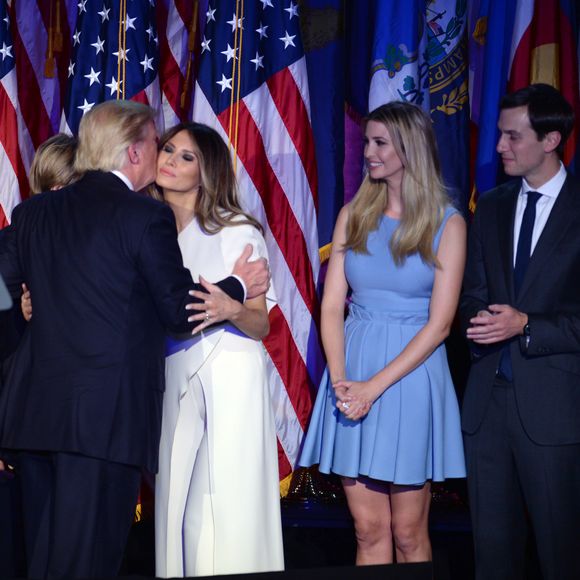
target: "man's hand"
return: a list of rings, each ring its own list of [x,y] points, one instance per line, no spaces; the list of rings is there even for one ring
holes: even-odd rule
[[[30,292],[24,282],[22,285],[21,306],[21,310],[24,318],[28,323],[32,317],[32,305]]]
[[[487,311],[479,311],[476,317],[470,319],[471,327],[467,329],[466,337],[478,344],[492,344],[506,340],[518,335],[523,334],[523,328],[528,323],[528,318],[527,314],[523,313],[508,305],[490,305]]]
[[[270,284],[270,275],[267,261],[264,257],[251,262],[248,261],[252,254],[253,248],[251,244],[247,244],[243,252],[236,262],[234,266],[232,274],[241,278],[246,286],[247,299],[256,297],[266,293]]]

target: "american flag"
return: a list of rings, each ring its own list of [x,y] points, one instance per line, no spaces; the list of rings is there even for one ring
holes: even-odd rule
[[[298,4],[290,0],[262,0],[251,2],[236,0],[210,0],[207,10],[194,102],[194,119],[214,126],[230,144],[236,166],[243,206],[266,226],[266,239],[278,305],[270,312],[271,332],[265,343],[269,356],[270,384],[279,441],[280,472],[283,477],[289,473],[296,460],[311,406],[309,386],[319,378],[310,374],[309,363],[319,347],[314,322],[317,305],[315,290],[319,267],[316,215],[316,172],[305,57],[300,37]]]
[[[158,130],[192,117],[194,85],[196,119],[216,126],[227,141],[231,135],[245,208],[266,225],[272,273],[279,304],[271,313],[271,336],[265,344],[270,355],[271,385],[280,444],[280,471],[284,477],[295,463],[311,406],[310,387],[318,382],[320,359],[319,344],[314,319],[317,306],[315,288],[319,269],[316,221],[316,175],[305,60],[300,38],[298,4],[287,0],[226,1],[200,0],[0,0],[0,228],[9,222],[12,208],[28,195],[27,172],[37,146],[60,129],[75,132],[83,113],[99,101],[121,97],[138,100],[158,108]],[[199,83],[193,83],[199,67]]]
[[[49,137],[60,130],[75,131],[83,111],[92,103],[118,97],[111,94],[115,82],[120,82],[121,95],[144,102],[158,108],[159,130],[191,117],[195,44],[199,37],[197,3],[190,0],[0,0],[0,189],[0,228],[9,224],[12,208],[29,194],[27,173],[36,148]],[[119,78],[119,69],[125,77]]]
[[[63,129],[76,134],[82,116],[96,104],[110,99],[132,99],[146,103],[159,110],[160,98],[158,69],[159,57],[159,42],[156,26],[155,6],[153,1],[127,2],[115,0],[80,0],[75,30],[72,37],[73,54],[68,67],[69,84],[65,100]]]
[[[26,178],[18,145],[17,86],[14,52],[14,44],[10,30],[10,19],[6,0],[0,0],[0,228],[8,224],[12,208],[20,201],[20,191],[26,188],[24,183],[19,183],[19,179]]]

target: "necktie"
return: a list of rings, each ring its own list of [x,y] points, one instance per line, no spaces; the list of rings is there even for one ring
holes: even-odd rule
[[[514,294],[517,299],[530,258],[532,237],[536,214],[536,204],[542,194],[534,191],[527,192],[527,201],[523,216],[517,245],[516,258],[514,269]],[[505,379],[511,382],[513,381],[513,374],[510,351],[511,340],[502,347],[498,371]]]
[[[532,191],[527,192],[527,203],[523,214],[520,232],[518,240],[515,265],[514,270],[514,286],[515,296],[517,297],[519,293],[530,258],[532,237],[536,214],[536,204],[542,194]]]

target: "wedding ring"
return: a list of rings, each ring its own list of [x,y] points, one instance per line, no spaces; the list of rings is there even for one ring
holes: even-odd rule
[[[347,410],[351,407],[350,406],[349,403],[345,402],[342,402],[342,407]]]
[[[207,311],[205,314],[205,320],[208,321],[210,320],[210,317]]]

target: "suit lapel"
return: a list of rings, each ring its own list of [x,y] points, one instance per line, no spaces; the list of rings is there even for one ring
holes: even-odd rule
[[[571,224],[577,215],[577,204],[573,194],[573,189],[570,178],[568,176],[549,215],[548,220],[537,243],[530,260],[522,285],[518,298],[518,302],[522,301],[529,290],[533,285],[533,281],[539,274],[543,266],[556,251],[560,241],[566,233]]]
[[[520,181],[507,184],[504,191],[498,199],[497,210],[497,224],[499,255],[501,260],[501,264],[503,276],[511,303],[514,301],[513,262],[514,249],[513,246],[513,238],[515,211],[518,193],[521,187]],[[509,248],[509,252],[505,252],[505,248]]]

